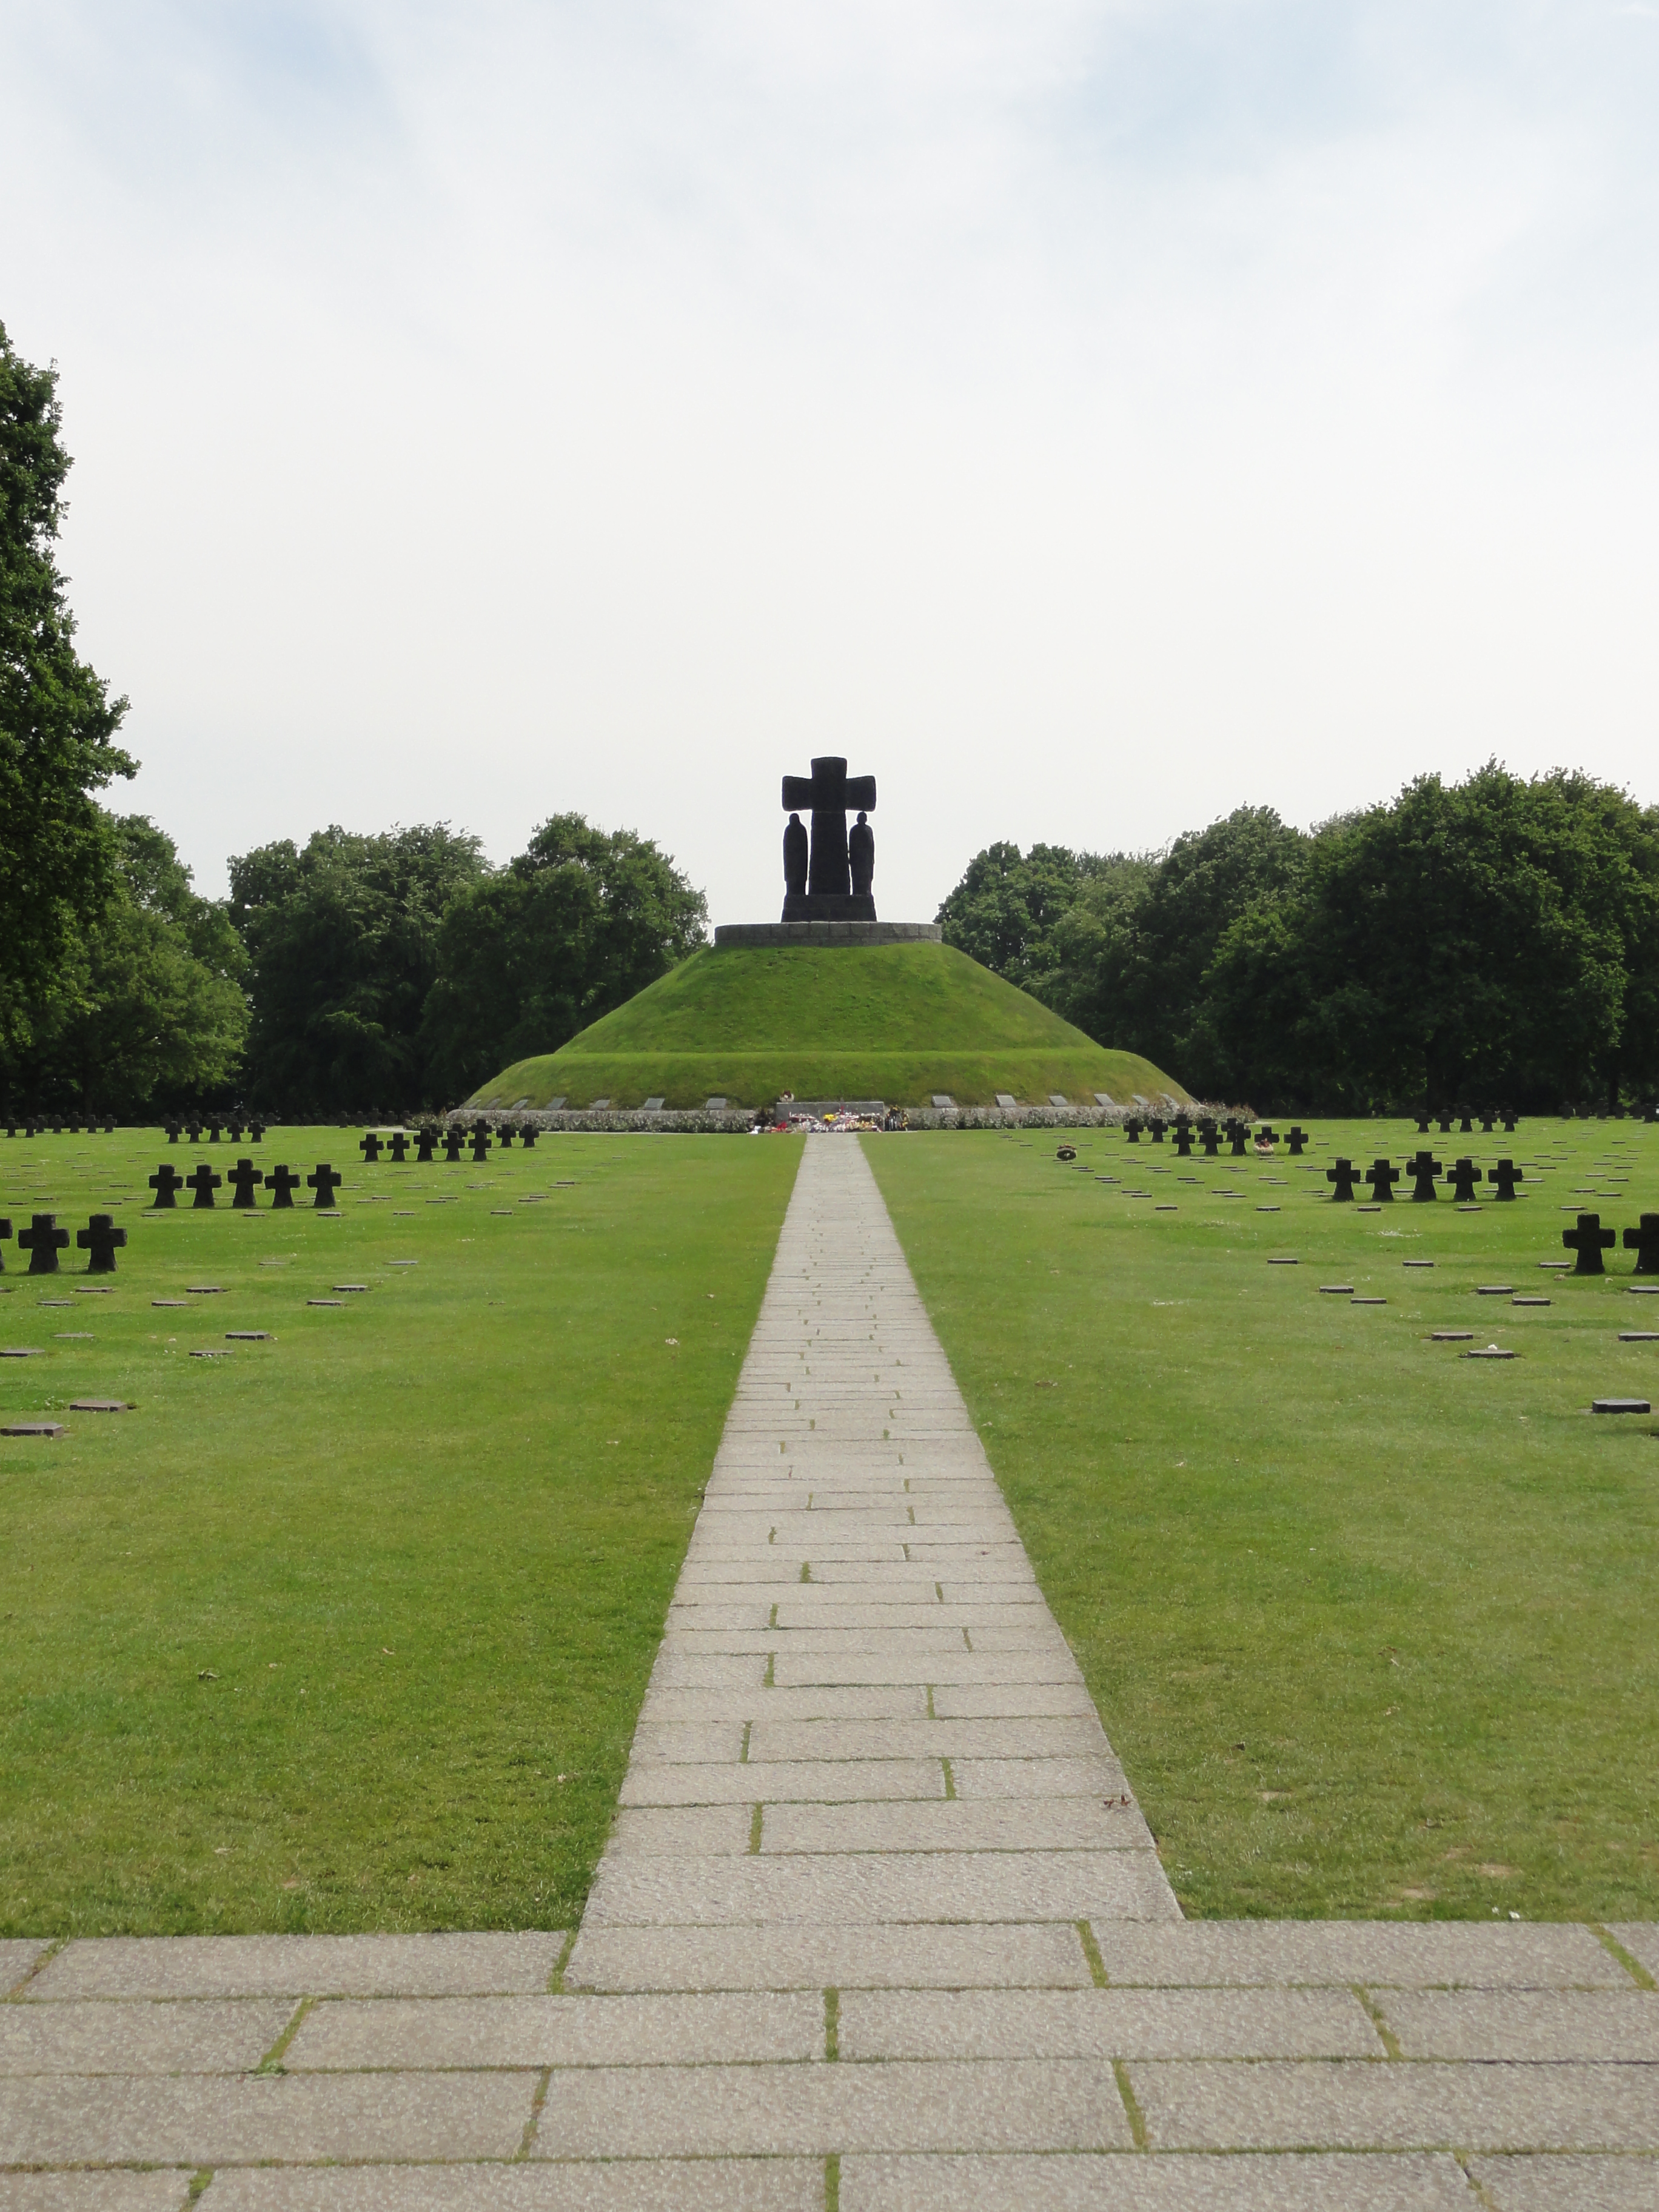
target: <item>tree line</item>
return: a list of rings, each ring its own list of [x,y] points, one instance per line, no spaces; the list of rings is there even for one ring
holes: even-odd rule
[[[946,939],[1035,994],[1101,1042],[1144,1054],[1200,1097],[1251,1103],[1262,1112],[1352,1115],[1485,1103],[1543,1112],[1653,1097],[1659,1083],[1659,811],[1591,776],[1563,769],[1523,780],[1492,761],[1460,783],[1419,776],[1393,799],[1301,831],[1267,808],[1243,807],[1154,854],[1088,854],[1058,846],[995,844],[975,855],[938,913]]]

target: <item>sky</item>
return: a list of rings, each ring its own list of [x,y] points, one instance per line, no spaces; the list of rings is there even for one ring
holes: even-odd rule
[[[143,767],[109,801],[153,816],[216,895],[229,854],[319,828],[447,820],[503,862],[556,811],[655,838],[728,921],[773,918],[781,896],[779,778],[830,752],[878,779],[876,897],[884,919],[929,919],[975,851],[998,839],[1144,851],[1248,803],[1305,824],[1497,757],[1523,775],[1565,763],[1659,799],[1659,5],[1607,0],[538,0],[0,1],[0,319],[26,359],[57,361],[71,471],[62,556],[85,654],[131,703],[123,735]]]

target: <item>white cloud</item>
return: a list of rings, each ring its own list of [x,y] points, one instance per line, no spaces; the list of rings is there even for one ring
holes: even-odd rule
[[[839,5],[100,7],[0,8],[0,136],[28,204],[0,238],[0,313],[26,354],[59,359],[75,471],[66,553],[87,649],[132,700],[137,792],[213,884],[227,852],[319,824],[449,817],[507,855],[544,814],[569,805],[659,837],[730,920],[775,903],[776,776],[830,749],[881,777],[879,896],[889,915],[928,915],[972,849],[996,836],[1142,846],[1251,799],[1306,821],[1496,750],[1521,769],[1569,759],[1653,796],[1656,158],[1650,141],[1659,28],[1622,7],[1201,0],[1108,5]]]

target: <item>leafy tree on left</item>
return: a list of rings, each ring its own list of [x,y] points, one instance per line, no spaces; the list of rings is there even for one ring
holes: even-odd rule
[[[57,975],[79,932],[96,921],[116,888],[118,844],[112,824],[90,795],[116,776],[131,776],[136,764],[112,741],[127,706],[74,650],[75,625],[54,550],[64,511],[63,488],[70,461],[61,443],[56,372],[23,362],[0,325],[0,1036],[14,1045],[27,1042],[30,1006],[49,1002]]]

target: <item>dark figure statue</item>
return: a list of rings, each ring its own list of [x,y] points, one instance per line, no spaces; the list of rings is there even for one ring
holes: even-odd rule
[[[873,833],[868,824],[866,811],[860,811],[856,823],[848,834],[848,854],[852,893],[854,897],[866,897],[872,895],[875,852]]]
[[[803,896],[806,891],[809,860],[809,843],[807,833],[797,812],[792,812],[783,836],[783,863],[787,892],[793,896]]]

